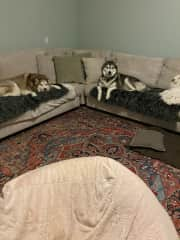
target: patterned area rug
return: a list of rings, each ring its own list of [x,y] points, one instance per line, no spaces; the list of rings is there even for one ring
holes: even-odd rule
[[[167,210],[173,221],[180,235],[180,170],[174,168],[159,161],[139,154],[125,148],[125,144],[129,143],[135,133],[136,129],[145,127],[143,125],[115,116],[90,109],[86,107],[81,108],[71,111],[44,123],[6,139],[0,142],[0,190],[7,181],[24,173],[32,169],[54,162],[81,156],[91,156],[98,155],[110,157],[123,164],[141,178],[150,187],[152,191]]]

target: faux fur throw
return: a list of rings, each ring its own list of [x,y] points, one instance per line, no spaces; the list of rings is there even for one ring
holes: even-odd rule
[[[0,123],[4,122],[11,119],[15,118],[28,111],[36,109],[40,104],[48,101],[53,99],[57,99],[63,97],[68,91],[68,89],[61,85],[61,89],[52,88],[50,91],[46,92],[40,92],[35,98],[30,95],[14,96],[0,97]]]
[[[103,96],[102,101],[107,103],[110,104],[124,107],[130,110],[131,111],[141,113],[145,115],[150,116],[164,120],[169,121],[175,121],[180,120],[180,118],[178,115],[180,112],[180,105],[169,105],[164,102],[163,101],[158,94],[163,90],[159,89],[153,89],[142,92],[134,91],[129,92],[129,91],[122,90],[118,89],[113,91],[109,100],[105,100],[105,97],[106,89],[103,89]],[[97,89],[96,87],[91,90],[90,95],[97,98]]]

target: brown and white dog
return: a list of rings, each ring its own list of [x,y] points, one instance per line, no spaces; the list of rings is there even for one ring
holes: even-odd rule
[[[171,105],[176,104],[180,104],[180,75],[177,75],[171,80],[170,84],[170,88],[161,92],[160,94],[161,98],[166,104]]]
[[[49,91],[52,87],[55,88],[60,89],[62,88],[58,85],[50,85],[46,76],[42,74],[32,73],[28,73],[30,74],[23,74],[13,78],[9,79],[0,80],[0,96],[13,96],[28,95],[37,96],[37,93],[40,92]]]

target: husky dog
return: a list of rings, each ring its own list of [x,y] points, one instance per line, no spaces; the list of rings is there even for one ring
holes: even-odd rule
[[[180,104],[180,75],[176,75],[171,81],[170,84],[170,88],[161,92],[160,95],[161,98],[166,104],[171,105],[176,104]]]
[[[32,94],[30,95],[34,96],[36,95],[32,90],[27,84],[27,79],[25,75],[26,74],[22,74],[15,77],[7,79],[0,80],[0,96],[16,96]]]
[[[148,87],[143,83],[134,77],[133,77],[119,73],[117,64],[113,61],[106,61],[103,65],[101,69],[101,78],[100,76],[97,86],[98,94],[97,98],[99,102],[100,101],[102,97],[102,89],[103,87],[107,89],[106,94],[106,100],[108,100],[110,98],[112,91],[116,89],[120,89],[128,91],[143,91],[147,89]]]
[[[49,82],[48,78],[43,74],[30,73],[29,75],[28,73],[27,79],[27,83],[28,89],[29,87],[32,91],[36,93],[41,92],[48,91],[52,88],[61,89],[61,86],[53,84],[50,85]]]
[[[53,87],[59,89],[62,87],[55,85],[49,85],[48,80],[48,79],[45,75],[33,73],[29,73],[31,74],[23,74],[13,78],[9,79],[0,80],[0,96],[13,96],[28,95],[37,96],[37,92],[48,91]]]
[[[106,88],[107,90],[106,95],[106,99],[107,101],[110,97],[113,90],[117,89],[117,85],[119,80],[119,77],[118,68],[114,61],[107,61],[102,65],[101,72],[101,76],[98,81],[97,86],[98,95],[97,97],[98,101],[100,101],[102,97],[102,88]]]

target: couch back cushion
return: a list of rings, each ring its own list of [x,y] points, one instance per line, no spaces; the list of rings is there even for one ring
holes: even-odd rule
[[[91,50],[80,49],[76,49],[72,51],[72,55],[74,56],[87,57],[92,57],[92,53]]]
[[[72,56],[73,49],[69,48],[53,48],[49,49],[46,49],[45,51],[45,55],[54,56],[52,57],[57,56]]]
[[[26,73],[37,73],[37,67],[36,56],[36,52],[26,52],[22,51],[22,52],[13,53],[13,54],[4,55],[0,55],[0,79],[9,78]]]
[[[159,79],[157,83],[157,86],[163,89],[166,89],[170,87],[170,82],[175,76],[180,74],[180,59],[176,59],[169,58],[165,59],[162,68],[161,73],[159,77]]]
[[[87,57],[101,58],[111,58],[112,52],[111,50],[107,50],[91,49],[74,49],[72,53],[74,55],[79,55],[86,54],[90,55]],[[86,57],[88,56],[84,56]]]
[[[131,55],[119,53],[115,53],[111,54],[111,58],[113,59],[113,58],[117,61],[118,67],[120,73],[129,75],[134,77],[140,80],[146,84],[152,87],[156,87],[159,77],[163,63],[163,59],[161,58],[152,58],[148,57]]]

